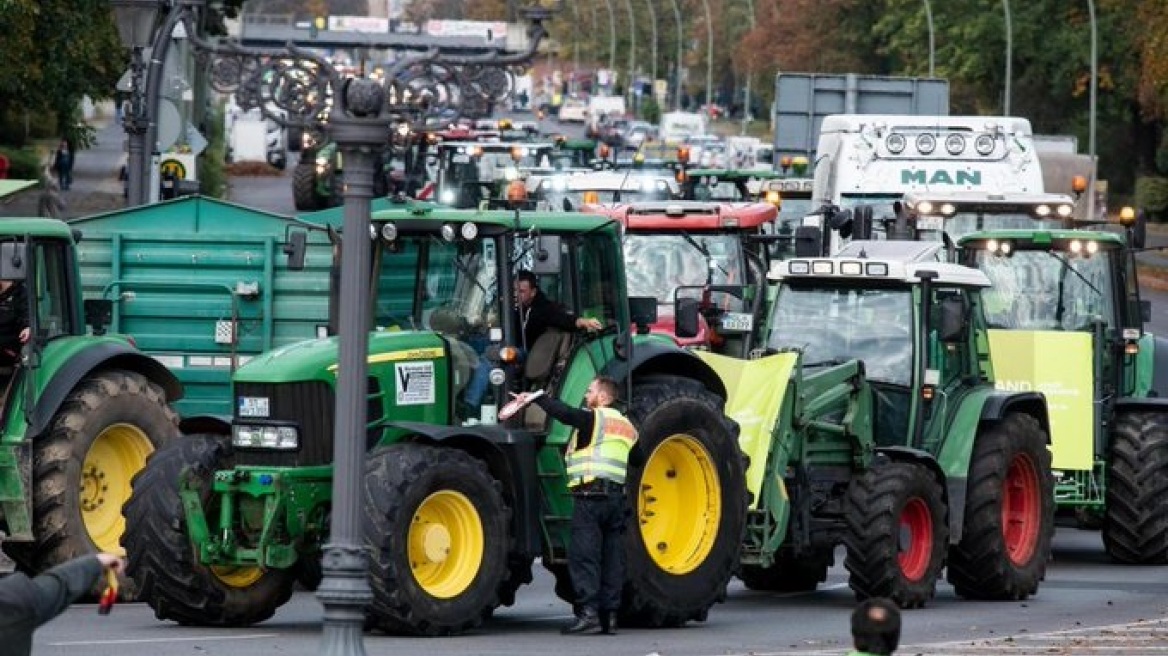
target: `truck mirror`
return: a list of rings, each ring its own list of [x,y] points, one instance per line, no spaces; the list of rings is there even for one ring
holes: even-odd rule
[[[638,334],[648,334],[651,325],[657,321],[658,315],[657,308],[658,310],[657,298],[650,296],[640,297],[639,295],[634,297],[629,297],[629,302],[631,321],[637,328]]]
[[[111,322],[112,316],[113,301],[109,299],[86,299],[83,304],[84,315],[86,324],[91,326],[93,334],[99,336],[105,334],[105,326]]]
[[[691,298],[676,298],[674,311],[675,323],[674,334],[680,338],[689,338],[696,337],[699,333],[700,300]]]
[[[304,269],[305,263],[307,235],[306,231],[293,231],[288,236],[288,242],[284,245],[283,250],[288,256],[287,269],[294,271],[299,271]]]
[[[555,275],[561,273],[561,244],[560,237],[556,235],[541,235],[537,239],[533,256],[532,272],[537,275]]]
[[[815,226],[796,226],[794,236],[794,249],[796,257],[817,257],[822,255],[823,234],[819,227]]]
[[[1142,209],[1137,214],[1135,223],[1130,230],[1130,240],[1132,248],[1143,248],[1146,244],[1147,218],[1146,211]]]
[[[938,339],[944,343],[965,341],[967,327],[965,305],[963,299],[959,297],[947,297],[942,300],[940,306],[940,323],[938,331]]]
[[[24,242],[7,241],[0,244],[0,279],[11,280],[24,280],[26,276],[26,254]]]
[[[1151,305],[1151,301],[1147,300],[1141,300],[1139,303],[1139,312],[1141,317],[1141,321],[1144,323],[1150,322],[1152,318]]]

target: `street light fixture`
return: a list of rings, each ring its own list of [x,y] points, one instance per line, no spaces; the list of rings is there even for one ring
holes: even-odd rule
[[[131,50],[131,93],[129,110],[123,114],[123,125],[128,140],[128,159],[127,166],[128,200],[131,205],[142,204],[145,182],[142,172],[145,168],[145,143],[150,124],[151,114],[147,101],[146,91],[143,86],[145,69],[142,51],[153,44],[157,22],[161,9],[160,0],[111,0],[110,4],[119,35],[124,45]]]
[[[131,48],[144,48],[151,45],[160,9],[159,0],[110,0],[116,26],[123,44]]]

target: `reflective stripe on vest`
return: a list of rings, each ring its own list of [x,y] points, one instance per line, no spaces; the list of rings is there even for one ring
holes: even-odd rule
[[[566,459],[567,472],[569,479],[568,486],[572,488],[599,478],[623,485],[625,479],[629,452],[637,438],[637,432],[632,423],[617,410],[610,408],[593,409],[594,417],[592,438],[588,446],[578,450],[571,448]],[[571,447],[576,443],[574,438]]]

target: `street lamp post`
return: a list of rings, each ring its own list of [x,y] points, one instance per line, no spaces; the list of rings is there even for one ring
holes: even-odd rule
[[[708,0],[702,0],[705,15],[707,32],[707,50],[706,73],[706,96],[707,114],[713,103],[712,92],[712,59],[713,43],[712,16]]]
[[[549,16],[547,10],[528,10],[533,23],[527,51],[516,55],[446,56],[437,47],[418,55],[401,57],[386,74],[384,85],[369,79],[343,79],[326,59],[294,46],[281,50],[246,49],[236,44],[212,44],[201,39],[193,30],[187,32],[200,57],[211,58],[211,83],[217,90],[234,92],[241,107],[257,107],[267,115],[271,104],[291,117],[318,125],[327,110],[327,131],[344,158],[342,234],[346,237],[341,265],[339,339],[330,533],[322,558],[324,576],[316,594],[324,606],[321,654],[363,656],[365,608],[373,598],[368,581],[367,553],[360,534],[360,489],[367,423],[367,367],[371,249],[368,237],[374,157],[384,145],[392,123],[404,120],[424,125],[426,119],[461,109],[471,96],[489,105],[504,100],[511,85],[488,72],[530,62],[546,33],[541,22]],[[147,3],[140,0],[111,0],[111,7],[145,11]],[[191,21],[190,13],[197,10],[193,2],[171,9],[184,15],[169,19]]]
[[[933,18],[930,0],[923,0],[926,16],[928,33],[929,37],[928,41],[929,49],[929,78],[935,77],[935,36]]]
[[[612,0],[603,0],[607,8],[609,17],[609,37],[610,41],[609,52],[609,70],[615,74],[616,68],[615,64],[616,50],[616,32],[615,15]]]
[[[1089,220],[1095,220],[1095,189],[1097,177],[1096,146],[1096,110],[1098,79],[1098,57],[1097,26],[1094,0],[1088,0],[1090,24],[1090,60],[1089,119],[1089,135],[1088,140],[1089,154],[1092,165],[1088,191],[1088,212],[1087,216]]]
[[[1006,38],[1004,98],[1004,109],[1003,114],[1009,117],[1011,110],[1011,93],[1012,71],[1012,23],[1009,0],[1002,0],[1004,10]]]
[[[124,0],[119,3],[112,3],[115,23],[122,41],[131,49],[131,93],[129,110],[123,116],[123,127],[127,134],[128,148],[127,172],[128,176],[128,200],[131,205],[140,205],[144,183],[141,173],[145,156],[145,143],[149,125],[143,85],[144,70],[143,49],[152,44],[160,8],[158,0]]]
[[[682,79],[681,78],[684,34],[683,25],[678,0],[670,0],[676,21],[677,35],[675,73],[674,106],[676,110],[680,110],[682,93],[681,92]]]
[[[746,135],[750,118],[751,102],[752,67],[749,60],[746,69],[746,79],[745,86],[743,116],[741,130],[742,136]],[[750,30],[753,31],[756,27],[756,20],[755,9],[753,0],[747,0],[748,8],[750,15]],[[750,59],[748,54],[748,60]]]
[[[632,92],[635,73],[634,69],[635,65],[636,38],[635,17],[631,0],[624,0],[629,19],[629,32],[630,44],[628,58],[628,78],[626,82],[625,88],[627,96],[630,100],[634,97]]]
[[[651,56],[651,78],[654,84],[657,78],[658,70],[658,44],[657,17],[654,4],[655,0],[645,0],[650,15],[651,37],[652,41]]]

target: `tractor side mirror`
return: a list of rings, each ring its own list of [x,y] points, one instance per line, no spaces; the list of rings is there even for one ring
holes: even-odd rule
[[[823,245],[823,235],[821,229],[817,226],[807,226],[803,225],[795,227],[794,238],[794,249],[796,257],[817,257],[822,255]]]
[[[537,275],[558,275],[562,271],[561,252],[561,241],[559,235],[540,235],[537,240],[533,259],[532,272]]]
[[[105,326],[109,324],[112,320],[112,315],[113,301],[109,299],[86,299],[83,304],[84,315],[86,324],[91,326],[93,334],[99,336],[105,334]]]
[[[700,300],[691,298],[676,298],[675,303],[675,326],[674,331],[676,336],[680,338],[690,338],[695,337],[699,334],[700,326],[699,322],[700,310]]]
[[[306,231],[299,230],[290,232],[287,242],[282,249],[288,258],[287,268],[292,271],[299,271],[304,269],[306,256],[306,249],[307,235]]]
[[[17,281],[25,279],[27,274],[25,244],[21,242],[7,241],[0,244],[0,279]]]
[[[967,335],[967,326],[965,305],[963,299],[959,297],[949,297],[942,299],[940,305],[940,324],[938,328],[938,339],[944,343],[961,342],[965,340]]]
[[[632,323],[636,326],[638,334],[647,334],[650,330],[651,325],[657,321],[658,315],[658,311],[657,299],[651,296],[636,296],[628,298]]]
[[[858,240],[866,240],[871,239],[873,218],[873,208],[870,206],[863,206],[858,208],[852,213],[851,238]]]
[[[1141,300],[1139,303],[1139,313],[1141,317],[1141,321],[1144,323],[1150,322],[1152,318],[1151,305],[1151,301],[1147,300]]]

